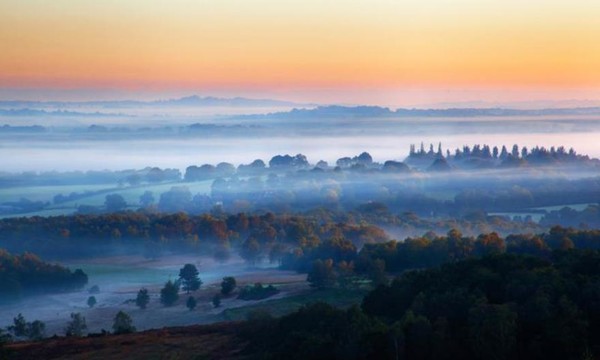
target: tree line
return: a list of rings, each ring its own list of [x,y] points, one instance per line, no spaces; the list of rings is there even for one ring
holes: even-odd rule
[[[88,277],[80,268],[74,271],[59,265],[46,263],[37,256],[31,253],[25,253],[21,255],[14,255],[5,250],[0,248],[0,302],[6,302],[18,300],[22,297],[27,295],[51,292],[63,292],[77,290],[82,288],[88,283]]]

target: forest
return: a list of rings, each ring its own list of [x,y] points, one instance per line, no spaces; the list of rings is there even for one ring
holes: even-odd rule
[[[258,359],[375,359],[593,359],[600,355],[600,347],[597,340],[600,336],[600,253],[596,250],[553,251],[547,259],[515,254],[489,255],[482,258],[456,261],[433,269],[409,271],[396,278],[388,285],[381,285],[365,296],[361,305],[341,310],[324,303],[306,305],[296,312],[277,319],[257,317],[245,324],[241,335],[251,341],[246,351]]]
[[[79,290],[87,284],[88,278],[86,274],[79,268],[74,271],[56,264],[50,264],[41,260],[39,257],[31,253],[24,253],[21,255],[14,255],[0,248],[0,303],[10,302],[19,300],[24,296],[29,296],[42,293],[50,293],[65,292]]]

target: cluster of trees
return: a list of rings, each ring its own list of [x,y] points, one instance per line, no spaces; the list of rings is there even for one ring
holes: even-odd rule
[[[389,160],[380,165],[366,151],[354,157],[344,157],[337,160],[335,166],[330,166],[324,161],[311,165],[304,155],[276,155],[266,164],[261,160],[236,167],[230,163],[208,164],[187,167],[183,180],[178,170],[153,168],[130,170],[120,183],[135,186],[145,182],[152,183],[167,181],[177,183],[171,190],[157,195],[156,200],[151,193],[145,193],[135,205],[154,211],[200,213],[212,211],[219,208],[229,212],[261,211],[292,212],[306,211],[319,207],[347,211],[367,202],[382,202],[397,212],[412,211],[429,216],[460,214],[473,210],[496,211],[516,211],[531,207],[562,205],[577,202],[599,202],[600,185],[597,178],[578,180],[566,180],[561,174],[548,176],[529,168],[502,170],[503,167],[523,166],[529,164],[554,165],[574,165],[567,170],[588,171],[600,168],[600,161],[559,148],[519,148],[516,144],[510,152],[504,147],[500,150],[478,145],[457,150],[455,155],[442,155],[441,143],[437,151],[411,148],[411,152],[405,162]],[[106,189],[93,192],[74,192],[67,195],[59,194],[54,197],[55,204],[81,199],[80,213],[91,213],[121,211],[127,206],[116,198],[107,201],[104,207],[86,205],[83,199],[93,195],[105,194],[114,190]],[[0,213],[24,213],[47,209],[50,203],[23,199],[2,204]],[[425,172],[410,168],[407,164],[436,171],[449,170],[453,167],[464,169],[498,168],[497,173],[466,171],[453,172],[451,176],[442,176],[435,172]],[[200,193],[194,194],[185,186],[185,182],[213,180],[210,194]],[[452,194],[453,199],[432,197],[431,193]]]
[[[278,289],[272,285],[265,286],[261,283],[256,283],[253,285],[248,285],[240,289],[239,293],[238,298],[242,300],[261,300],[270,297],[279,293]]]
[[[0,220],[0,240],[10,251],[24,251],[35,247],[39,253],[57,257],[82,256],[96,256],[103,253],[118,251],[134,253],[144,252],[150,257],[158,256],[162,251],[173,251],[182,250],[214,255],[220,260],[226,260],[231,249],[239,249],[249,262],[254,263],[266,258],[277,262],[285,253],[288,248],[306,243],[316,243],[333,236],[340,236],[358,244],[383,241],[389,239],[384,231],[377,227],[365,224],[350,224],[329,222],[310,216],[292,216],[284,215],[276,216],[271,213],[260,215],[241,214],[216,216],[208,215],[191,216],[183,213],[171,214],[158,214],[135,212],[99,215],[77,215],[73,216],[16,218]]]
[[[435,160],[444,159],[454,166],[462,168],[480,168],[499,167],[532,166],[563,165],[592,165],[597,166],[600,164],[597,160],[591,159],[586,155],[580,155],[572,148],[566,150],[563,146],[546,148],[537,146],[531,149],[524,146],[520,148],[517,144],[513,145],[509,152],[507,147],[503,145],[500,150],[497,146],[492,147],[485,145],[463,146],[462,150],[457,147],[452,155],[448,148],[444,154],[441,143],[438,144],[437,150],[434,151],[434,147],[431,143],[428,151],[422,142],[418,151],[415,146],[411,144],[408,159],[407,157],[406,162],[417,166],[421,166],[425,164],[432,164]]]
[[[23,296],[48,292],[61,292],[77,290],[82,288],[88,283],[88,277],[80,268],[73,271],[59,265],[51,264],[44,262],[37,256],[31,253],[25,253],[21,255],[13,255],[4,249],[0,249],[0,302],[14,301],[19,299]]]
[[[417,268],[428,268],[466,259],[506,253],[529,255],[545,259],[549,258],[554,250],[587,249],[600,249],[600,230],[579,230],[554,227],[548,232],[537,235],[531,234],[516,234],[502,238],[496,233],[481,234],[476,237],[463,235],[457,230],[453,229],[445,236],[438,236],[431,231],[421,237],[408,238],[401,242],[394,240],[380,243],[366,244],[359,251],[351,242],[338,238],[325,241],[315,246],[308,245],[294,249],[283,258],[282,268],[308,273],[308,280],[312,286],[319,288],[344,287],[354,287],[366,278],[375,286],[387,283],[387,274],[400,272]]]
[[[185,291],[187,295],[201,288],[202,282],[199,277],[199,272],[194,264],[186,264],[180,269],[178,281],[168,280],[160,291],[160,303],[166,307],[173,306],[179,299],[180,290]],[[138,292],[134,303],[141,309],[146,309],[150,301],[150,296],[149,292],[146,288],[142,288]],[[235,288],[235,278],[225,278],[222,288],[230,292]],[[196,300],[193,296],[189,296],[185,305],[191,310],[195,308],[197,304]]]
[[[13,320],[13,324],[6,328],[7,332],[5,335],[0,329],[0,355],[2,355],[2,344],[12,341],[13,338],[20,339],[40,340],[46,337],[46,324],[40,320],[36,320],[32,322],[28,322],[20,312]],[[81,337],[85,335],[88,329],[86,319],[81,313],[71,313],[69,322],[65,325],[64,332],[66,336]],[[136,331],[131,318],[127,313],[120,311],[114,316],[113,327],[113,334],[122,334],[131,333]]]
[[[278,319],[263,318],[246,323],[242,334],[251,341],[246,352],[264,359],[327,359],[334,358],[357,359],[507,359],[521,358],[542,359],[590,359],[600,357],[600,346],[597,341],[600,336],[600,252],[571,250],[567,252],[555,252],[550,260],[512,254],[493,255],[478,259],[463,260],[434,269],[407,272],[393,281],[391,285],[380,286],[365,297],[361,306],[343,310],[321,303],[305,306],[296,312]]]
[[[482,234],[477,237],[463,236],[458,230],[450,230],[446,236],[437,236],[431,233],[419,238],[408,238],[402,242],[393,241],[377,244],[366,244],[357,256],[357,266],[364,262],[368,263],[378,259],[384,261],[386,269],[393,272],[398,272],[415,268],[425,268],[469,258],[501,253],[524,254],[544,258],[549,258],[553,250],[586,249],[600,249],[600,230],[577,230],[555,226],[549,232],[536,235],[532,234],[520,234],[510,235],[504,238],[495,233]]]
[[[181,172],[176,169],[163,169],[156,167],[148,167],[140,170],[130,170],[112,171],[108,170],[96,171],[87,171],[55,172],[57,171],[46,172],[0,173],[0,187],[42,186],[71,185],[115,184],[129,184],[133,186],[138,185],[144,182],[149,183],[157,183],[165,181],[181,181]],[[58,198],[59,203],[62,198]]]
[[[0,214],[16,214],[32,212],[38,211],[42,210],[49,205],[49,202],[39,201],[33,201],[26,198],[21,198],[17,201],[13,201],[3,202],[0,206]]]
[[[46,327],[45,323],[39,320],[36,320],[32,322],[27,322],[24,316],[20,312],[13,320],[13,325],[7,327],[8,332],[13,336],[20,339],[27,338],[33,340],[37,340],[42,339],[45,335],[45,331]]]
[[[600,228],[600,205],[596,204],[592,204],[587,206],[584,210],[578,211],[569,207],[565,207],[559,210],[551,211],[542,217],[540,224],[543,226],[552,226],[556,224],[560,224],[563,226],[582,228]]]
[[[309,211],[316,208],[349,211],[361,205],[372,202],[382,203],[397,213],[411,211],[423,216],[436,217],[461,215],[478,210],[489,212],[519,212],[530,208],[581,203],[600,202],[600,180],[596,177],[571,179],[561,176],[543,174],[525,169],[514,172],[507,170],[498,170],[491,172],[472,173],[458,172],[450,176],[413,174],[404,175],[389,173],[393,171],[403,171],[403,164],[398,162],[387,162],[381,172],[344,170],[336,171],[315,170],[290,172],[282,174],[272,173],[264,178],[257,177],[243,178],[234,177],[216,179],[213,183],[210,196],[187,194],[179,208],[160,203],[158,209],[162,211],[184,210],[188,212],[211,211],[217,203],[226,212],[241,212],[268,209],[275,212],[292,212]],[[442,170],[449,165],[439,162],[434,165],[437,170]],[[440,193],[447,194],[442,197],[431,195]]]

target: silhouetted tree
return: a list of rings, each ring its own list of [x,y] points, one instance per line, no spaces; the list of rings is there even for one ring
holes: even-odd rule
[[[110,194],[105,196],[105,206],[107,211],[112,212],[116,212],[124,210],[127,206],[126,202],[122,196],[118,194]]]
[[[150,299],[147,288],[143,288],[138,291],[136,298],[136,305],[142,309],[146,309]]]
[[[71,321],[67,325],[65,330],[66,336],[76,336],[78,337],[83,336],[84,332],[87,330],[87,326],[85,317],[80,314],[82,313],[70,313]]]
[[[179,296],[178,291],[179,293],[179,287],[173,282],[170,279],[161,290],[160,295],[160,302],[165,306],[170,306],[174,304],[178,300]]]
[[[120,310],[116,315],[114,319],[113,326],[113,330],[114,334],[124,334],[136,332],[136,328],[133,326],[133,322],[130,316],[126,313]]]
[[[197,303],[196,299],[192,296],[189,296],[186,302],[186,307],[191,311],[196,307]]]
[[[222,282],[221,285],[221,294],[222,294],[226,296],[228,295],[235,289],[236,285],[236,279],[233,277],[224,277]]]
[[[192,291],[198,290],[202,284],[202,282],[199,277],[198,278],[199,273],[195,265],[191,264],[185,264],[183,268],[180,269],[179,276],[183,286],[183,290],[188,294]]]

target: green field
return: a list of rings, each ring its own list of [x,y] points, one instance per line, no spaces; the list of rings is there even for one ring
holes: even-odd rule
[[[155,202],[158,202],[161,194],[168,191],[174,186],[183,186],[188,187],[193,195],[199,194],[210,194],[213,179],[210,180],[189,183],[183,182],[173,182],[157,184],[148,184],[132,187],[117,187],[113,184],[85,185],[43,186],[37,186],[17,187],[0,189],[0,203],[18,201],[23,198],[33,201],[41,201],[50,203],[45,209],[38,211],[25,213],[0,215],[0,218],[27,216],[51,216],[66,215],[74,213],[80,205],[99,207],[104,205],[106,195],[111,194],[118,194],[122,196],[128,204],[131,210],[139,209],[139,198],[146,191],[150,191],[154,194]],[[60,194],[67,195],[74,192],[81,193],[91,190],[94,194],[74,200],[56,204],[52,203],[54,196]]]

